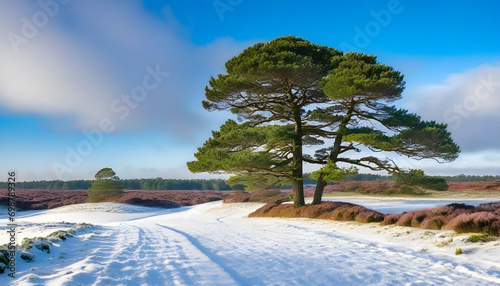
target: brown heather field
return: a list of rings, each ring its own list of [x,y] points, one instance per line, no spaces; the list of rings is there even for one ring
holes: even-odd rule
[[[140,205],[170,207],[195,205],[207,202],[224,199],[224,202],[274,202],[278,200],[287,201],[292,190],[271,190],[249,193],[245,193],[241,191],[214,191],[168,190],[128,190],[121,196],[113,201]],[[72,204],[86,203],[88,190],[58,190],[36,189],[17,189],[16,194],[16,206],[23,210],[49,209]],[[347,196],[356,195],[415,195],[411,194],[398,193],[399,189],[394,182],[376,181],[348,181],[326,186],[325,195]],[[450,182],[448,191],[439,192],[435,191],[429,191],[419,196],[450,198],[473,198],[478,197],[495,199],[500,197],[500,181],[490,181],[488,182]],[[7,189],[0,189],[0,205],[8,205]],[[314,188],[305,187],[305,197],[313,196]]]
[[[294,209],[292,204],[281,204],[290,200],[291,190],[269,190],[247,193],[240,191],[206,191],[172,190],[154,191],[144,190],[128,190],[112,201],[138,205],[170,208],[174,207],[194,205],[223,199],[225,203],[246,202],[262,202],[266,205],[252,213],[251,217],[301,217],[334,220],[366,222],[380,222],[384,225],[394,224],[400,226],[408,226],[429,229],[448,229],[460,232],[478,232],[496,236],[500,235],[500,203],[483,204],[476,207],[457,204],[396,214],[385,215],[358,205],[340,202],[324,202],[320,205],[303,207]],[[16,206],[23,210],[30,210],[49,209],[72,204],[86,203],[88,190],[70,190],[18,189],[16,193]],[[494,200],[500,196],[500,180],[491,182],[450,182],[448,191],[439,192],[426,190],[422,196],[427,197],[470,198],[478,195],[483,198],[490,198]],[[387,194],[386,190],[398,190],[397,186],[391,182],[343,182],[328,186],[324,194],[345,195],[380,195]],[[0,189],[0,204],[8,205],[7,189]],[[311,197],[314,192],[314,188],[305,188],[305,197]],[[398,195],[406,195],[398,192],[389,194]]]
[[[389,181],[346,181],[328,185],[325,189],[325,193],[334,192],[345,192],[354,191],[366,193],[372,193],[378,190],[397,189],[396,183]],[[485,181],[483,182],[448,182],[449,189],[446,192],[472,191],[493,192],[500,192],[500,181]]]
[[[448,192],[449,191],[455,192],[458,191],[477,191],[496,192],[500,192],[500,181],[486,181],[484,182],[448,182],[449,188]]]
[[[138,205],[166,207],[167,208],[193,205],[222,199],[228,192],[216,191],[201,191],[179,190],[148,191],[136,190],[126,190],[124,194],[113,200],[114,202],[127,203]],[[22,210],[32,210],[49,209],[67,205],[84,203],[86,202],[88,190],[58,190],[36,189],[16,189],[16,207]],[[8,205],[8,193],[7,189],[0,189],[0,205]]]
[[[285,190],[276,196],[267,198],[267,204],[249,215],[251,217],[289,217],[294,218],[299,217],[346,221],[371,222],[381,222],[382,226],[391,224],[428,229],[439,229],[454,230],[458,233],[483,233],[494,236],[500,236],[500,203],[492,203],[482,204],[476,207],[462,204],[452,204],[445,206],[395,214],[385,215],[358,205],[340,202],[323,202],[319,205],[294,208],[292,204],[281,204],[288,199],[287,194],[292,190]],[[441,192],[425,190],[421,197],[464,198],[478,198],[496,200],[500,197],[500,181],[491,182],[450,182],[448,191]],[[324,192],[334,196],[371,195],[379,195],[388,194],[383,190],[399,189],[393,182],[371,182],[343,182],[328,186]],[[244,198],[243,193],[235,193],[224,200],[239,198]],[[408,194],[399,193],[391,193],[395,195],[401,195],[408,196]],[[409,196],[418,196],[413,193]],[[264,196],[260,193],[259,197]]]

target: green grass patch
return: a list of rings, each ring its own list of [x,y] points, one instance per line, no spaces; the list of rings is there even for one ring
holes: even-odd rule
[[[467,238],[466,242],[476,243],[479,242],[485,242],[494,241],[498,238],[488,235],[489,234],[476,235],[472,234],[474,235],[471,235]]]

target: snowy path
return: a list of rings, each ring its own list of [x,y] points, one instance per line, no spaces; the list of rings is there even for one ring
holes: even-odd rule
[[[42,253],[50,258],[45,263],[35,262],[19,269],[18,277],[12,285],[493,285],[500,284],[500,258],[492,263],[483,264],[463,258],[418,251],[411,247],[404,247],[384,242],[383,236],[373,237],[377,226],[361,228],[357,231],[348,231],[344,224],[336,222],[293,219],[246,218],[247,214],[257,208],[259,204],[223,204],[216,202],[194,207],[186,211],[108,224],[94,228],[94,233],[70,239],[50,254]],[[6,275],[1,275],[0,284],[8,281]]]

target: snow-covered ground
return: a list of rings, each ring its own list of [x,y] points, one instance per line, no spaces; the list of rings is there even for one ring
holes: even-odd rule
[[[12,279],[5,273],[0,275],[0,285],[495,285],[500,284],[500,242],[496,241],[480,244],[463,242],[467,235],[457,235],[452,231],[433,231],[401,227],[307,219],[261,218],[247,218],[248,214],[263,205],[254,203],[224,204],[220,201],[200,205],[169,210],[110,203],[73,205],[45,211],[18,212],[17,239],[47,235],[57,229],[69,229],[72,225],[63,222],[95,224],[77,231],[76,236],[52,246],[49,254],[33,249],[36,259],[28,264],[18,257],[16,279]],[[0,233],[0,244],[7,241],[7,233],[4,229]],[[455,255],[455,249],[460,247],[465,252],[461,255]],[[6,216],[1,216],[0,223],[7,224]]]

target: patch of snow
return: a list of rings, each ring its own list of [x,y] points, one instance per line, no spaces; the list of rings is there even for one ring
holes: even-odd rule
[[[40,212],[23,218],[24,235],[36,236],[41,229],[76,218],[97,225],[79,231],[58,246],[52,246],[50,254],[33,249],[36,259],[30,263],[18,259],[17,278],[13,280],[5,274],[0,274],[0,285],[403,285],[489,285],[500,284],[500,249],[498,240],[482,244],[465,243],[466,235],[458,235],[451,231],[435,231],[393,226],[381,226],[376,223],[367,224],[306,219],[264,218],[247,218],[248,214],[264,204],[257,203],[224,204],[218,201],[187,208],[137,211],[136,207],[92,205]],[[6,232],[1,231],[0,242],[8,240]],[[455,255],[455,248],[462,248],[465,254]],[[112,220],[106,216],[120,215]],[[105,211],[111,209],[123,212]]]

